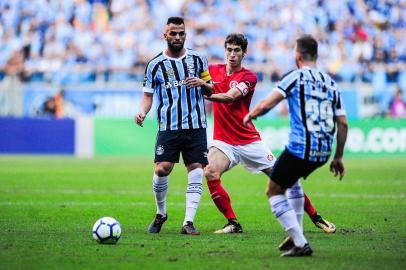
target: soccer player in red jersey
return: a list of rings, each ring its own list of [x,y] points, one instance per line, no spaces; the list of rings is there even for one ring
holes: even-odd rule
[[[257,81],[255,74],[242,66],[242,61],[247,51],[248,42],[244,35],[234,33],[227,36],[225,43],[226,64],[208,65],[214,87],[214,93],[206,99],[213,101],[214,127],[213,142],[210,146],[208,157],[209,163],[205,169],[205,174],[212,199],[219,210],[229,222],[222,228],[214,233],[243,233],[242,226],[238,221],[231,204],[229,195],[222,185],[220,178],[223,173],[240,163],[248,170],[255,173],[262,172],[269,176],[276,158],[261,139],[260,135],[252,123],[249,127],[243,126],[243,118],[248,112]],[[306,196],[305,210],[310,212],[314,218],[313,222],[320,228],[327,232],[335,232],[335,226],[321,218]],[[292,192],[291,197],[293,204],[296,199],[303,200],[305,195],[301,192]],[[324,225],[324,227],[319,226],[318,224]]]

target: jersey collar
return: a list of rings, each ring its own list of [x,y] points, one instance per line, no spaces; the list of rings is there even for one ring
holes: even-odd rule
[[[163,51],[163,55],[167,58],[171,60],[173,60],[177,61],[181,60],[186,57],[187,53],[188,55],[188,50],[186,47],[185,52],[185,53],[181,56],[178,58],[169,57],[165,52],[165,50]]]

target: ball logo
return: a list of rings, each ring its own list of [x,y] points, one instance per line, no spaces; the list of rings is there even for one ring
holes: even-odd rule
[[[235,88],[238,84],[238,82],[234,80],[230,82],[229,86],[230,90],[231,88]]]
[[[156,149],[156,155],[162,155],[164,153],[164,149],[163,145],[158,145]]]

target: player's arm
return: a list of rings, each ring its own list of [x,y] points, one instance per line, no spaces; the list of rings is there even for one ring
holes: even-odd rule
[[[146,116],[150,110],[152,106],[153,100],[153,96],[155,83],[153,78],[152,71],[155,67],[151,62],[149,62],[146,68],[144,76],[143,89],[143,96],[139,107],[139,111],[134,120],[135,120],[136,124],[137,124],[142,127],[143,126],[143,122]]]
[[[341,180],[345,174],[345,170],[344,165],[342,160],[343,156],[345,142],[346,142],[348,130],[348,126],[347,119],[345,115],[339,115],[341,116],[337,116],[337,141],[335,153],[334,157],[330,165],[330,171],[334,173],[334,177],[335,176],[339,175],[339,179]]]
[[[236,88],[231,88],[228,92],[224,93],[219,93],[213,94],[205,99],[216,102],[225,103],[230,103],[235,101],[243,97],[243,95],[240,90],[239,90]]]
[[[281,101],[284,99],[284,95],[278,90],[275,89],[271,91],[271,92],[266,98],[262,100],[255,106],[253,110],[248,113],[244,118],[243,122],[246,127],[249,127],[249,123],[252,119],[256,119],[257,117],[265,114],[273,108]]]
[[[143,126],[143,122],[146,116],[150,110],[152,106],[153,100],[153,93],[144,92],[143,98],[142,98],[140,106],[139,112],[135,117],[135,123],[142,127]]]

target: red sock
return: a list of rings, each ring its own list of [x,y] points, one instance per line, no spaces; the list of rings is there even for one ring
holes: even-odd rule
[[[216,180],[213,180],[207,181],[208,188],[209,188],[212,199],[219,211],[222,212],[226,219],[236,219],[236,216],[232,208],[230,198],[226,190],[222,187],[220,178]]]
[[[305,201],[304,205],[304,209],[305,211],[311,218],[317,214],[317,210],[314,208],[306,194],[304,194]]]

